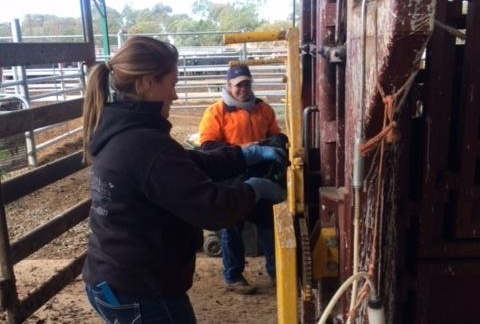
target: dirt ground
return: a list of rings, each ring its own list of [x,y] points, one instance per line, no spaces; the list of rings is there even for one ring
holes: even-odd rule
[[[264,269],[264,257],[248,257],[245,277],[260,288],[256,295],[244,296],[225,291],[221,275],[221,258],[206,256],[203,252],[199,252],[193,286],[189,293],[199,324],[224,324],[228,323],[261,324],[276,323],[276,306],[275,287],[272,286]],[[10,238],[12,242],[64,209],[88,197],[88,168],[6,206],[6,212]],[[80,254],[85,248],[88,226],[83,222],[14,267],[20,299],[34,290],[38,283],[52,275],[74,256]],[[82,279],[78,278],[48,302],[24,323],[33,324],[69,323],[98,324],[102,322],[91,309],[84,294]],[[196,132],[203,109],[176,108],[171,111],[170,121],[173,123],[172,136],[182,143],[189,134]],[[40,163],[45,163],[80,148],[80,134],[38,154]],[[68,129],[75,129],[81,121],[76,121],[63,126]],[[53,133],[43,133],[43,137],[52,137]],[[0,323],[6,321],[0,312]]]

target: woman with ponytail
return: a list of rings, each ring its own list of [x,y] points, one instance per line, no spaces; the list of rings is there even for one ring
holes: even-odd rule
[[[90,235],[82,274],[88,298],[92,306],[107,323],[174,323],[191,324],[196,323],[194,312],[187,293],[192,284],[200,229],[216,230],[230,226],[246,218],[258,200],[265,199],[275,203],[283,200],[282,187],[267,179],[254,178],[241,183],[227,185],[221,181],[245,172],[248,166],[266,160],[284,160],[283,151],[268,147],[252,146],[248,148],[233,146],[209,152],[187,150],[170,136],[171,125],[168,120],[171,103],[178,98],[176,93],[178,52],[173,45],[148,37],[137,36],[129,39],[109,61],[96,64],[89,72],[83,107],[84,131],[84,161],[91,164],[91,206],[89,215]]]

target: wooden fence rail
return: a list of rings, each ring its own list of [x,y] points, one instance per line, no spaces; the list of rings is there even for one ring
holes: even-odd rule
[[[54,274],[40,283],[25,296],[20,297],[14,270],[14,265],[71,228],[87,217],[90,204],[88,200],[80,202],[57,215],[52,220],[32,229],[12,242],[10,230],[13,225],[7,222],[6,205],[58,180],[68,177],[75,172],[84,168],[78,151],[76,155],[57,160],[43,167],[35,168],[27,173],[4,182],[0,173],[0,322],[10,324],[21,324],[44,304],[75,279],[80,273],[85,255],[84,253],[72,257],[69,264],[56,270]],[[24,71],[26,65],[59,64],[58,62],[84,62],[90,66],[95,60],[95,49],[90,0],[80,0],[79,4],[82,12],[83,41],[76,43],[0,43],[1,70],[13,66],[21,66],[20,72]],[[81,114],[81,107],[83,100],[80,95],[76,100],[64,97],[56,102],[48,102],[42,107],[12,111],[0,114],[0,139],[27,132],[32,133],[36,129],[78,118]],[[21,81],[21,85],[12,85],[19,96],[30,106],[30,94],[27,87],[28,77],[23,76],[20,80],[5,80],[2,75],[1,81]],[[27,207],[26,213],[31,213]],[[0,91],[5,90],[3,86]]]
[[[90,201],[86,200],[79,203],[58,215],[48,222],[37,227],[25,234],[14,242],[10,242],[8,231],[7,216],[5,210],[6,205],[85,168],[81,160],[81,151],[73,154],[55,161],[3,182],[0,177],[0,225],[2,232],[0,243],[0,254],[3,270],[0,279],[0,310],[7,312],[8,323],[21,323],[46,302],[54,296],[76,277],[80,274],[84,254],[75,257],[62,269],[23,299],[19,300],[13,266],[87,218]],[[64,122],[80,117],[83,99],[57,103],[36,108],[13,111],[5,114],[0,114],[0,138],[22,133],[30,130]]]

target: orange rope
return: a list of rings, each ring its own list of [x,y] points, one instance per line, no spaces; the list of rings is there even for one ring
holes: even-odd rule
[[[374,277],[376,270],[377,249],[378,221],[380,214],[379,206],[380,204],[380,198],[383,194],[382,178],[383,174],[384,156],[384,149],[385,142],[392,143],[398,141],[397,124],[394,118],[394,112],[398,109],[397,102],[399,95],[409,88],[413,82],[418,71],[414,71],[408,78],[400,88],[393,95],[386,95],[384,90],[381,85],[377,80],[376,84],[383,101],[385,110],[382,130],[372,138],[363,143],[360,147],[360,152],[364,155],[380,145],[380,151],[377,184],[377,189],[375,209],[374,230],[372,240],[371,260],[368,269],[368,273],[370,277]],[[367,295],[369,290],[369,285],[365,282],[363,286],[357,295],[355,305],[349,311],[347,315],[349,320],[356,314],[362,302]],[[375,155],[373,159],[375,160],[377,156]],[[374,32],[377,33],[377,27]],[[373,171],[373,162],[372,164],[372,173]],[[377,70],[376,65],[374,70]]]
[[[397,124],[393,119],[395,105],[397,96],[395,95],[387,95],[382,97],[384,105],[384,124],[382,130],[376,135],[368,140],[360,146],[360,150],[363,155],[365,155],[375,148],[385,139],[387,143],[392,143],[396,141],[398,137],[396,130]],[[385,123],[385,117],[388,121],[388,123]]]
[[[385,143],[393,143],[399,138],[396,130],[397,122],[393,120],[397,102],[398,95],[406,89],[408,84],[414,79],[410,78],[397,92],[392,95],[386,95],[379,83],[377,83],[378,90],[382,98],[384,105],[384,115],[382,129],[379,133],[365,142],[360,148],[360,152],[365,155],[380,145],[380,155],[378,158],[378,173],[376,187],[376,199],[374,219],[374,225],[372,239],[372,246],[370,256],[370,263],[368,269],[369,276],[374,277],[376,272],[377,252],[380,210],[379,209],[379,203],[383,192],[383,188],[382,184],[384,161]],[[369,285],[365,282],[356,297],[355,303],[353,307],[347,314],[348,318],[350,319],[355,317],[361,304],[366,297],[369,291]]]

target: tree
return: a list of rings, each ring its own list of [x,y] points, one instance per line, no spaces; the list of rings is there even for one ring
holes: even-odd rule
[[[222,10],[218,12],[219,29],[227,31],[232,30],[253,31],[265,21],[259,19],[259,15],[257,11],[257,7],[253,4],[247,4],[243,6],[228,5]]]
[[[222,37],[221,33],[233,31],[247,31],[277,29],[285,29],[292,25],[292,21],[281,21],[270,23],[259,17],[259,9],[265,4],[266,0],[248,0],[231,3],[216,3],[209,0],[196,0],[192,6],[192,16],[172,14],[172,7],[158,3],[150,9],[135,10],[130,5],[126,5],[120,12],[110,7],[106,7],[109,35],[115,34],[110,39],[111,44],[116,44],[116,34],[120,31],[130,34],[161,34],[171,33],[170,39],[180,46],[199,46],[218,45],[222,43]],[[49,35],[81,35],[83,31],[80,18],[68,18],[51,15],[26,15],[23,19],[23,34],[28,36]],[[101,17],[96,6],[92,6],[93,30],[95,34],[100,34],[100,21]],[[11,36],[10,24],[0,24],[0,36]],[[296,17],[300,14],[300,10],[296,10]],[[295,0],[297,8],[300,0]]]
[[[10,24],[8,23],[0,23],[0,37],[7,37],[11,35],[11,31]]]
[[[216,30],[216,27],[212,21],[204,19],[196,20],[192,20],[188,15],[177,15],[171,22],[171,23],[168,27],[170,32],[175,33],[181,33],[184,35],[176,35],[172,36],[176,45],[179,46],[206,46],[220,44],[222,36],[218,34],[208,33]]]
[[[248,0],[241,3],[215,3],[208,0],[198,0],[193,3],[192,8],[193,14],[199,17],[213,21],[219,31],[240,30],[253,30],[264,22],[259,18],[258,9],[265,4],[265,0]]]

